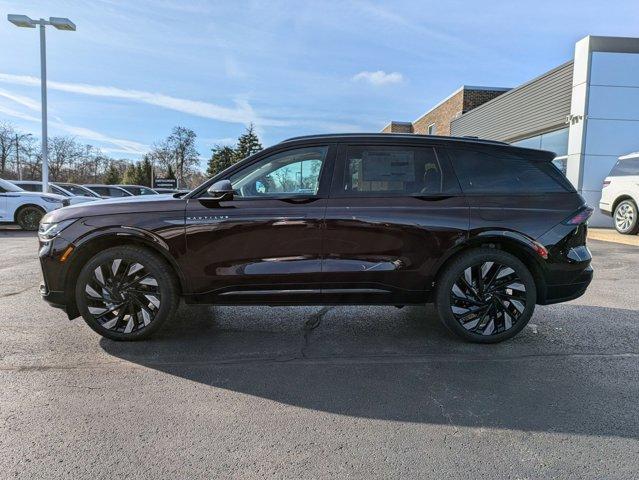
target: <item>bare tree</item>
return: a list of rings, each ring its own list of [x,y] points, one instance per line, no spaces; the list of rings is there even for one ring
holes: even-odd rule
[[[176,171],[180,184],[184,184],[185,175],[190,174],[195,166],[199,164],[199,154],[195,147],[196,134],[193,130],[179,126],[175,126],[171,134],[167,137],[166,144],[168,148],[173,154]]]
[[[4,123],[0,123],[0,177],[5,177],[10,166],[9,164],[11,153],[15,146],[15,130],[10,124]]]

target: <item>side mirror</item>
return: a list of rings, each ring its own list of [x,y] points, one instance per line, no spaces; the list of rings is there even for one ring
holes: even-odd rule
[[[211,185],[208,189],[207,192],[212,200],[221,201],[228,201],[233,199],[234,193],[230,180],[220,180]]]

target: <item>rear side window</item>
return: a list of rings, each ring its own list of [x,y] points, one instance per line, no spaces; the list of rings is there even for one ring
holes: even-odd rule
[[[107,196],[109,195],[108,189],[105,187],[91,187],[98,195]]]
[[[551,162],[535,161],[530,158],[512,153],[486,150],[457,149],[452,148],[448,150],[452,158],[452,164],[464,193],[477,194],[533,194],[574,191],[570,183],[557,169]]]
[[[405,196],[436,195],[449,192],[455,188],[449,186],[451,175],[446,175],[432,147],[373,146],[349,145],[341,150],[333,189],[334,194],[352,196]]]
[[[631,159],[618,160],[610,172],[609,176],[639,176],[639,158],[629,158]]]

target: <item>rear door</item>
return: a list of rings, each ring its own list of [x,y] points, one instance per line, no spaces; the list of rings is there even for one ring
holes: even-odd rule
[[[373,301],[396,302],[423,299],[425,290],[430,289],[436,264],[444,252],[465,239],[468,226],[468,208],[446,159],[441,159],[433,147],[409,145],[403,146],[354,143],[340,146],[333,176],[331,195],[328,200],[325,222],[323,279],[326,285],[324,292],[326,298],[333,296],[335,301],[359,300],[363,294]]]

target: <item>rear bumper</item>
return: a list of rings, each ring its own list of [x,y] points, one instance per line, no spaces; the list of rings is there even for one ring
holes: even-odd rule
[[[566,284],[546,285],[544,289],[544,295],[539,299],[538,304],[545,305],[569,301],[582,296],[591,282],[593,277],[593,270],[591,266],[588,266],[585,270],[578,275],[571,283]]]

